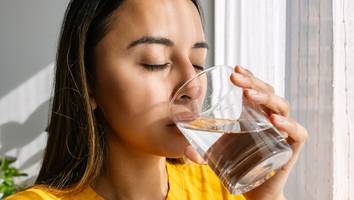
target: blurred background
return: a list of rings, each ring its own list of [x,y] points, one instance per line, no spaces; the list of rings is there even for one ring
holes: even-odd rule
[[[291,175],[286,187],[286,195],[289,200],[354,200],[354,11],[354,1],[350,0],[201,0],[205,14],[206,34],[211,47],[208,58],[208,65],[218,64],[241,65],[251,70],[256,76],[273,85],[278,95],[282,96],[290,102],[292,108],[291,115],[308,129],[310,136],[303,150],[301,157]],[[69,0],[52,1],[44,0],[0,0],[0,157],[8,156],[18,158],[12,165],[29,175],[15,180],[24,186],[32,185],[40,166],[46,139],[45,129],[48,119],[48,102],[51,95],[56,46],[62,19]]]

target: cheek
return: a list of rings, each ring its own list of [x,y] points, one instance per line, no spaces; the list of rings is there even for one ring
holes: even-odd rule
[[[166,80],[154,74],[148,74],[151,72],[143,72],[143,70],[132,67],[127,67],[123,69],[111,70],[104,75],[104,77],[97,77],[102,80],[98,89],[98,103],[104,111],[106,119],[110,124],[118,130],[132,131],[136,125],[132,126],[132,124],[139,124],[139,127],[146,127],[150,123],[157,120],[158,116],[166,116],[167,112],[166,102],[168,102],[170,89]]]
[[[98,105],[103,109],[106,120],[109,126],[122,142],[141,151],[164,156],[180,156],[183,152],[184,148],[188,143],[181,134],[167,126],[170,122],[168,105],[172,91],[171,82],[171,78],[167,78],[158,73],[152,72],[148,72],[140,73],[133,70],[123,70],[107,75],[109,78],[104,79],[105,81],[100,88]]]

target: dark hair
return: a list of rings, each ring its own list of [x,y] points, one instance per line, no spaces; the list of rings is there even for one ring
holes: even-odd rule
[[[57,51],[54,96],[51,101],[51,108],[49,124],[47,129],[48,133],[48,138],[42,166],[35,184],[48,186],[51,188],[71,192],[80,190],[87,186],[98,176],[103,168],[106,148],[106,139],[103,132],[102,115],[99,108],[93,112],[91,108],[90,101],[91,90],[94,87],[95,77],[93,62],[93,52],[95,47],[110,29],[113,13],[125,0],[71,0],[66,11],[62,27]],[[192,0],[199,12],[200,16],[202,16],[200,5],[198,0]]]

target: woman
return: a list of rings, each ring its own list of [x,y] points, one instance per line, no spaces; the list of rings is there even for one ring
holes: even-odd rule
[[[271,200],[284,199],[283,189],[290,171],[296,161],[307,134],[304,128],[289,118],[289,106],[283,99],[275,95],[272,87],[256,78],[249,71],[237,66],[231,79],[235,86],[244,88],[246,98],[262,105],[274,125],[287,136],[294,152],[292,159],[271,179],[257,188],[243,195],[229,195],[216,177],[205,165],[180,163],[177,158],[184,156],[197,163],[203,162],[168,118],[167,105],[177,88],[184,82],[203,69],[208,47],[204,36],[199,5],[196,0],[72,0],[67,9],[62,29],[57,55],[55,89],[48,132],[48,142],[42,166],[35,186],[13,196],[8,199],[124,199],[224,199]]]

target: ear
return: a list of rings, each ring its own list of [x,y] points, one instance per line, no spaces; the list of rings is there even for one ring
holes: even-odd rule
[[[92,97],[90,97],[90,103],[91,109],[92,111],[96,110],[97,106],[96,100]]]

